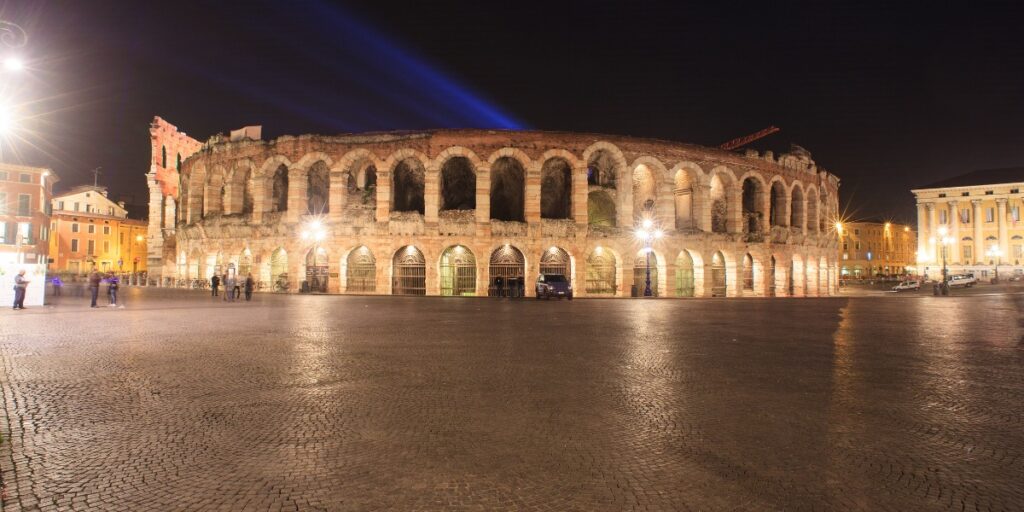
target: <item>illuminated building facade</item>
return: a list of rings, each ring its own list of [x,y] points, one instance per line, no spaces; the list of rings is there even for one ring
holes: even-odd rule
[[[94,267],[105,272],[133,273],[147,271],[147,238],[148,226],[146,221],[130,219],[124,205],[110,200],[104,187],[80,186],[53,198],[50,245],[50,272],[80,275],[88,272]]]
[[[880,276],[899,276],[913,270],[916,262],[916,248],[917,240],[916,233],[910,226],[889,222],[868,222],[845,222],[838,226],[839,237],[840,271],[841,278],[859,279]]]

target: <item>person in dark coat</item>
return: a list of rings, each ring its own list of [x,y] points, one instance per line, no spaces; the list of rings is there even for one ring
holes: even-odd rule
[[[91,308],[97,308],[97,301],[100,284],[102,279],[96,268],[94,267],[91,272],[88,279],[88,283],[91,295]]]
[[[107,291],[108,291],[109,307],[117,307],[117,295],[119,287],[119,278],[112,272],[108,274],[107,281],[108,286]]]
[[[221,280],[220,276],[214,274],[211,279],[211,284],[212,296],[218,296],[218,288],[220,284]]]
[[[246,278],[244,284],[245,300],[250,302],[254,287],[254,281],[250,272]]]
[[[25,270],[20,270],[14,279],[14,290],[15,294],[13,306],[13,310],[21,310],[25,309],[23,302],[24,301],[29,280],[25,279]]]

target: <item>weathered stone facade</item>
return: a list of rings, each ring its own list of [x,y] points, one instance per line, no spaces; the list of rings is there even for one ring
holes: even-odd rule
[[[488,295],[515,278],[523,278],[528,296],[539,272],[565,272],[572,280],[576,296],[629,296],[635,282],[642,290],[647,257],[633,227],[648,218],[666,235],[655,242],[650,260],[653,289],[659,296],[810,296],[834,294],[837,281],[837,241],[833,226],[838,210],[838,177],[819,169],[803,149],[782,155],[737,153],[681,143],[587,134],[530,131],[442,130],[325,136],[285,136],[271,141],[211,139],[181,164],[173,258],[163,263],[180,280],[203,279],[231,265],[270,287],[286,272],[293,291],[316,272],[327,278],[326,291],[336,293]],[[163,204],[150,206],[166,213],[166,194],[151,196]],[[309,236],[313,225],[322,226],[323,240]]]

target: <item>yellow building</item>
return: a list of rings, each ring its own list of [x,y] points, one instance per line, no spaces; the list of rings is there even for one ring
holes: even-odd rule
[[[980,279],[992,277],[997,265],[1001,275],[1024,272],[1024,227],[1021,216],[1024,185],[1024,167],[976,171],[935,183],[924,188],[913,190],[917,201],[918,227],[917,260],[922,272],[936,278],[940,276],[944,259],[950,273],[972,272]]]
[[[916,232],[906,225],[888,222],[849,222],[836,225],[840,238],[839,250],[841,278],[851,279],[881,276],[898,276],[908,272],[908,267],[913,267],[915,259]]]
[[[49,272],[85,274],[94,266],[103,271],[133,273],[146,271],[147,237],[147,221],[127,218],[127,212],[123,205],[109,200],[105,187],[79,186],[52,199],[52,207]]]

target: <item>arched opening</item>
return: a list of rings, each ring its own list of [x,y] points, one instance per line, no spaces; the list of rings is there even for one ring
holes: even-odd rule
[[[330,170],[324,161],[318,161],[309,168],[307,175],[307,213],[315,215],[325,214],[329,212],[329,202]]]
[[[561,158],[551,158],[544,162],[541,171],[541,217],[551,219],[566,219],[571,217],[572,172],[569,163]]]
[[[742,275],[741,279],[742,283],[742,289],[745,291],[754,291],[754,261],[751,255],[749,253],[744,255],[742,263]]]
[[[229,195],[231,206],[229,213],[238,214],[250,214],[253,210],[253,198],[250,181],[251,181],[251,168],[247,167],[236,168],[231,178]]]
[[[371,293],[376,291],[376,273],[375,258],[367,246],[360,246],[349,253],[346,262],[346,291],[352,293]]]
[[[719,251],[712,256],[710,268],[711,274],[711,292],[712,297],[726,297],[727,293],[726,267],[724,255]]]
[[[205,279],[205,263],[203,255],[200,251],[194,250],[188,259],[187,268],[187,277],[190,279]]]
[[[819,194],[820,200],[820,206],[818,212],[818,230],[823,233],[827,231],[828,217],[829,213],[827,192],[823,188],[821,193]]]
[[[657,196],[657,180],[654,172],[646,165],[640,164],[633,170],[633,206],[634,222],[637,224],[644,219],[653,219],[655,216],[655,211]]]
[[[791,195],[791,205],[790,226],[801,229],[804,227],[804,208],[803,193],[801,187],[794,186]]]
[[[521,296],[525,289],[525,259],[523,253],[515,247],[507,244],[493,251],[490,258],[488,292],[488,296],[512,296],[517,297]]]
[[[743,180],[742,187],[742,202],[744,231],[749,234],[761,232],[761,227],[765,216],[763,210],[763,188],[761,182],[751,176]]]
[[[316,293],[326,293],[327,289],[328,275],[328,258],[326,249],[322,247],[317,247],[307,252],[305,263],[305,279],[309,292]]]
[[[598,246],[587,258],[586,279],[586,293],[592,295],[614,295],[616,292],[616,278],[617,270],[614,255]]]
[[[814,188],[810,188],[807,193],[807,217],[806,224],[808,232],[817,232],[819,227],[818,210],[818,204],[817,195]]]
[[[678,169],[674,179],[675,217],[675,226],[677,230],[688,230],[694,228],[693,215],[693,191],[692,184],[693,182],[689,173],[686,169]]]
[[[774,255],[770,257],[770,267],[768,271],[767,280],[767,289],[766,291],[768,296],[773,297],[777,295],[776,290],[776,280],[777,262]]]
[[[591,226],[605,226],[612,227],[616,226],[616,207],[615,202],[606,190],[593,190],[588,193],[588,221]]]
[[[442,253],[440,261],[440,292],[442,296],[470,296],[475,295],[476,287],[476,260],[472,252],[464,246],[459,245],[448,248]]]
[[[615,161],[611,153],[605,150],[599,150],[591,154],[588,163],[588,186],[596,186],[606,188],[616,188],[616,177],[618,170]]]
[[[693,297],[695,292],[694,265],[693,259],[688,251],[683,250],[679,255],[676,261],[676,296],[681,297]]]
[[[225,193],[223,169],[219,168],[215,168],[209,174],[205,188],[206,192],[206,204],[203,210],[203,216],[222,213]]]
[[[472,210],[476,208],[476,175],[468,158],[464,157],[454,157],[447,160],[441,168],[441,210]]]
[[[540,274],[547,275],[563,275],[571,284],[572,278],[570,264],[570,256],[566,251],[558,247],[552,246],[542,254],[540,261]]]
[[[287,254],[283,248],[279,248],[271,254],[270,263],[270,275],[272,286],[272,290],[276,292],[287,292],[290,287],[289,278],[287,268],[288,263],[287,258]]]
[[[646,296],[646,291],[648,284],[648,279],[651,292],[651,296],[657,297],[660,296],[658,285],[659,278],[657,256],[652,250],[641,249],[635,256],[633,268],[633,281],[636,288],[636,296]]]
[[[280,212],[287,211],[288,207],[288,168],[282,164],[275,171],[272,177],[271,198],[271,205],[270,212]]]
[[[720,177],[717,174],[711,177],[709,195],[711,219],[711,231],[718,233],[726,233],[728,225],[727,221],[728,207],[725,187]]]
[[[166,168],[167,168],[167,155],[166,146],[161,146],[161,167]]]
[[[393,172],[393,196],[392,211],[401,212],[413,212],[424,213],[424,199],[425,171],[421,163],[416,158],[406,158],[396,165]]]
[[[426,295],[426,268],[424,254],[414,246],[405,246],[396,252],[393,261],[393,279],[392,294],[397,295]]]
[[[501,157],[495,161],[491,168],[490,211],[490,218],[495,220],[524,222],[525,171],[517,159],[509,157]]]
[[[251,274],[252,270],[252,255],[249,249],[245,249],[242,253],[239,258],[238,270],[238,274],[243,280]]]
[[[786,226],[786,202],[787,196],[784,184],[780,181],[775,181],[772,185],[771,189],[770,214],[770,218],[771,226]]]
[[[376,169],[371,160],[367,158],[362,158],[353,163],[347,170],[346,189],[349,196],[345,205],[373,208],[376,206]]]

